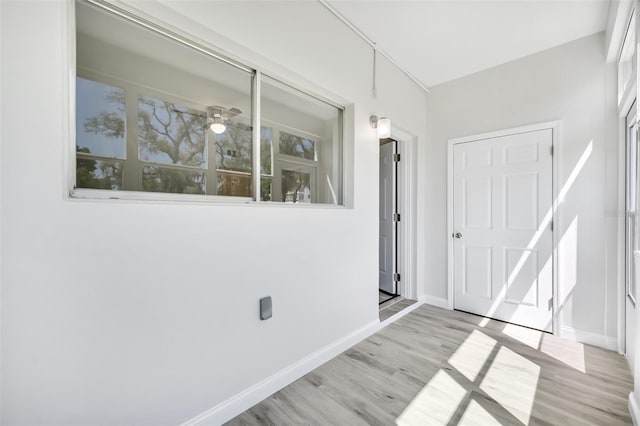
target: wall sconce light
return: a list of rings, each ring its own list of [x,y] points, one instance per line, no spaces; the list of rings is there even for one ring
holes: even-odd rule
[[[378,118],[377,116],[373,115],[370,118],[370,123],[371,127],[377,129],[377,135],[379,139],[391,138],[391,123],[389,118],[383,117]]]

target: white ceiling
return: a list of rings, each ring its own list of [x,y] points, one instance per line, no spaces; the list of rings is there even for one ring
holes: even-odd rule
[[[609,4],[609,0],[507,0],[497,1],[477,0],[465,1],[449,0],[395,1],[389,0],[369,1],[330,0],[330,4],[415,77],[429,87],[486,69],[605,30]]]

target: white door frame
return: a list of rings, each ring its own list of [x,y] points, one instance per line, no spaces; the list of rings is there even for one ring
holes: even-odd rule
[[[617,236],[620,242],[618,246],[618,268],[617,272],[618,276],[617,301],[618,312],[617,319],[617,349],[619,354],[625,355],[627,350],[626,333],[626,302],[627,298],[626,279],[626,171],[626,141],[627,133],[626,118],[634,102],[636,102],[637,88],[634,80],[620,99],[618,109],[618,163],[620,166],[618,169],[618,208],[622,215],[623,219],[618,222]]]
[[[409,132],[405,131],[394,124],[391,133],[391,138],[397,140],[397,151],[400,156],[397,175],[397,211],[402,216],[397,228],[397,271],[400,275],[400,281],[397,285],[397,293],[406,299],[417,300],[418,293],[417,288],[417,255],[416,251],[417,241],[417,137]]]
[[[548,129],[552,129],[552,144],[554,151],[552,162],[552,194],[553,198],[551,219],[554,225],[552,236],[553,245],[552,252],[552,261],[553,269],[552,280],[553,291],[552,326],[553,334],[559,335],[561,328],[559,311],[558,270],[558,232],[554,232],[558,227],[558,185],[557,181],[558,169],[557,149],[560,145],[560,120],[541,123],[462,137],[448,140],[448,166],[447,189],[447,234],[448,268],[447,276],[448,284],[447,304],[449,309],[454,310],[454,290],[453,271],[454,267],[453,225],[453,153],[454,145],[464,143],[516,134]]]

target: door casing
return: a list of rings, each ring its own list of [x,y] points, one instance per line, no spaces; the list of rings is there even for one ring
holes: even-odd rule
[[[419,204],[418,199],[419,195],[417,190],[418,172],[418,137],[395,123],[391,131],[391,138],[397,141],[397,151],[400,156],[397,175],[397,210],[402,215],[397,227],[397,262],[396,269],[401,278],[397,286],[397,291],[399,295],[407,299],[420,301],[425,299],[422,295],[423,289],[418,287],[419,278],[425,261],[418,258],[417,253],[418,246],[417,229],[417,220]]]

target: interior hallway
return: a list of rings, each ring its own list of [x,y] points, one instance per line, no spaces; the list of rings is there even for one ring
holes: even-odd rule
[[[380,425],[491,424],[520,424],[595,425],[632,424],[627,407],[629,394],[634,384],[625,358],[607,350],[562,339],[546,333],[464,313],[423,305],[417,309],[230,421],[229,425],[304,424]]]

